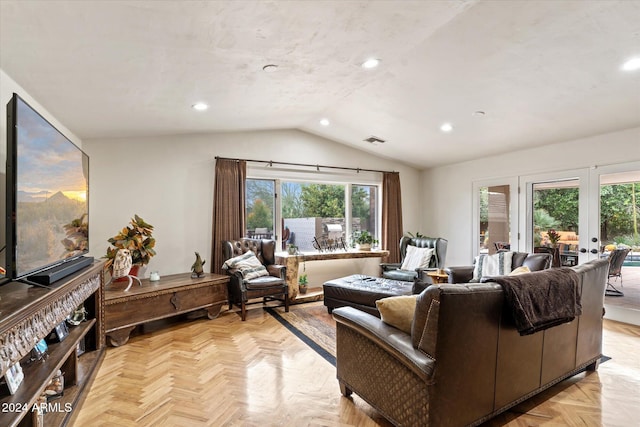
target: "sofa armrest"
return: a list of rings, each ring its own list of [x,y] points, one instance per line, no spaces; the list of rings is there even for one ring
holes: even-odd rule
[[[386,271],[388,271],[400,269],[401,265],[401,263],[381,263],[380,266],[381,267],[383,272]]]
[[[448,283],[454,283],[452,284],[461,283],[468,283],[473,278],[473,274],[474,266],[453,266],[444,269],[446,274],[448,275]]]
[[[412,371],[425,381],[429,381],[434,369],[435,361],[412,345],[411,335],[385,323],[377,317],[349,306],[333,309],[333,316],[337,323],[338,333],[341,328],[349,328],[353,331],[367,338],[379,347]]]
[[[266,266],[268,272],[270,276],[278,277],[284,280],[286,279],[286,266],[283,265],[273,264],[271,265]]]

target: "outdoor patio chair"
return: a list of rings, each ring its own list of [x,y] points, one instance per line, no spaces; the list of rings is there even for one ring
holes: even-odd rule
[[[626,257],[630,251],[630,249],[615,249],[610,253],[609,258],[609,270],[606,290],[605,291],[605,296],[624,296],[624,293],[616,288],[611,282],[611,278],[620,278],[620,284],[622,287],[622,266],[624,261]]]

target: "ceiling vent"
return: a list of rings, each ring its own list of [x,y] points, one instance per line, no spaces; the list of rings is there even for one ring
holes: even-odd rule
[[[371,136],[363,140],[364,141],[372,144],[375,145],[381,144],[386,142],[386,141],[380,138],[373,136]]]

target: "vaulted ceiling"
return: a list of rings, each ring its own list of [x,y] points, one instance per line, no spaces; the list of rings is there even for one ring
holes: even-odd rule
[[[0,1],[0,67],[61,122],[82,139],[272,129],[295,128],[422,168],[640,126],[640,72],[621,71],[622,62],[640,55],[640,0],[578,1],[202,1]],[[376,69],[365,69],[360,66],[368,58],[381,59]],[[190,107],[200,100],[211,107],[199,113]],[[376,145],[362,141],[372,135],[387,141]],[[454,126],[450,133],[441,132],[440,126],[447,121]],[[264,65],[277,65],[276,72],[264,72]],[[320,118],[329,118],[330,126],[321,126]]]

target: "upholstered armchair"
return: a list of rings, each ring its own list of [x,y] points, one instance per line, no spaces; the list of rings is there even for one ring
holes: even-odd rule
[[[244,238],[239,240],[223,242],[223,260],[226,264],[231,264],[230,268],[222,269],[230,275],[229,290],[229,310],[235,304],[241,307],[241,319],[246,321],[246,305],[255,303],[265,302],[269,299],[276,299],[284,301],[285,311],[289,312],[289,298],[288,286],[286,282],[286,267],[275,263],[275,254],[276,242],[273,240]],[[258,268],[245,269],[241,268],[235,268],[237,264],[229,261],[247,254],[248,250],[253,252],[265,270]],[[250,299],[262,298],[261,301],[249,302]],[[259,273],[254,272],[261,269]]]
[[[426,270],[443,269],[445,262],[448,242],[445,238],[418,237],[420,238],[403,236],[400,241],[400,245],[401,263],[381,263],[382,276],[389,279],[412,282],[417,277]],[[433,253],[426,267],[408,270],[403,270],[402,267],[405,262],[409,246],[420,248],[430,248],[434,249]]]
[[[513,252],[511,264],[511,271],[512,271],[519,267],[528,267],[530,271],[538,271],[550,268],[552,259],[552,255],[548,253],[539,253]],[[474,265],[469,266],[452,266],[445,269],[445,272],[448,276],[448,283],[456,284],[457,283],[468,283],[473,279],[474,271]]]

